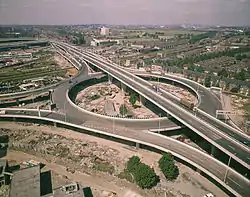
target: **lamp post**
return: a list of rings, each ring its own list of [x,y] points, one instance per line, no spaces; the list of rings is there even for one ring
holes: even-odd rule
[[[227,177],[230,165],[231,160],[231,156],[229,156],[228,165],[227,163],[228,168],[226,170],[225,175],[223,181],[225,182]]]
[[[160,133],[160,128],[161,124],[160,126],[161,120],[161,112],[159,115],[158,130],[158,133]]]

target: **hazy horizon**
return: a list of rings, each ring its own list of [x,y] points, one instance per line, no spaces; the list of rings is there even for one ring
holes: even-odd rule
[[[89,24],[131,25],[166,25],[189,24],[211,25],[228,26],[250,26],[250,0],[128,0],[124,1],[120,0],[50,0],[0,0],[0,25],[66,25]]]

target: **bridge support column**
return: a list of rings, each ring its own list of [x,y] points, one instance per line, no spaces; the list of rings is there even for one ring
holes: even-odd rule
[[[109,84],[111,84],[113,80],[113,77],[109,75],[108,76],[108,80]]]
[[[196,172],[200,174],[201,172],[201,170],[197,168],[196,171]]]
[[[54,127],[57,127],[57,123],[55,121],[54,123]]]
[[[211,145],[211,155],[214,156],[215,150],[215,146]]]
[[[16,117],[13,117],[13,121],[16,121]]]
[[[141,104],[145,104],[145,98],[143,96],[139,95],[140,103]]]
[[[127,86],[122,83],[121,84],[121,88],[122,92],[126,92],[126,90]]]
[[[37,107],[38,112],[38,116],[41,117],[40,106]]]
[[[141,147],[139,147],[139,144],[140,143],[136,142],[136,148],[137,150]]]

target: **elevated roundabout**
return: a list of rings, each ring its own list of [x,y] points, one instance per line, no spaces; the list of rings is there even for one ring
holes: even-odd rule
[[[180,128],[180,125],[176,125],[167,118],[141,119],[127,119],[115,117],[111,117],[93,113],[80,108],[73,103],[69,96],[69,91],[75,86],[83,82],[94,78],[103,76],[103,73],[90,73],[89,68],[86,62],[74,57],[75,63],[77,62],[79,71],[78,75],[70,79],[71,83],[68,80],[54,88],[52,95],[52,100],[56,105],[59,111],[34,110],[17,108],[19,109],[0,109],[8,112],[5,114],[0,114],[1,119],[6,120],[36,122],[40,122],[46,124],[52,124],[56,126],[66,127],[75,131],[106,138],[117,141],[121,143],[127,143],[134,146],[162,152],[170,152],[184,163],[191,166],[200,171],[226,189],[235,196],[248,196],[249,192],[249,180],[245,177],[223,163],[219,161],[212,156],[198,149],[174,139],[155,133],[149,132],[149,128],[155,129],[159,128],[159,120],[162,129],[166,129],[175,130]],[[19,114],[18,111],[24,111],[26,114]],[[199,93],[198,93],[196,98],[200,98]]]

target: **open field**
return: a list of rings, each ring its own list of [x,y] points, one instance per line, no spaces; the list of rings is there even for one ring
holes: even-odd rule
[[[42,87],[51,84],[56,83],[61,80],[68,77],[75,75],[77,72],[75,68],[63,58],[58,55],[47,54],[50,53],[45,51],[38,54],[41,55],[46,55],[34,60],[29,61],[31,62],[18,65],[8,66],[0,69],[1,91],[4,93],[16,91],[20,91],[19,86],[23,84],[32,83],[34,87],[31,88]]]

